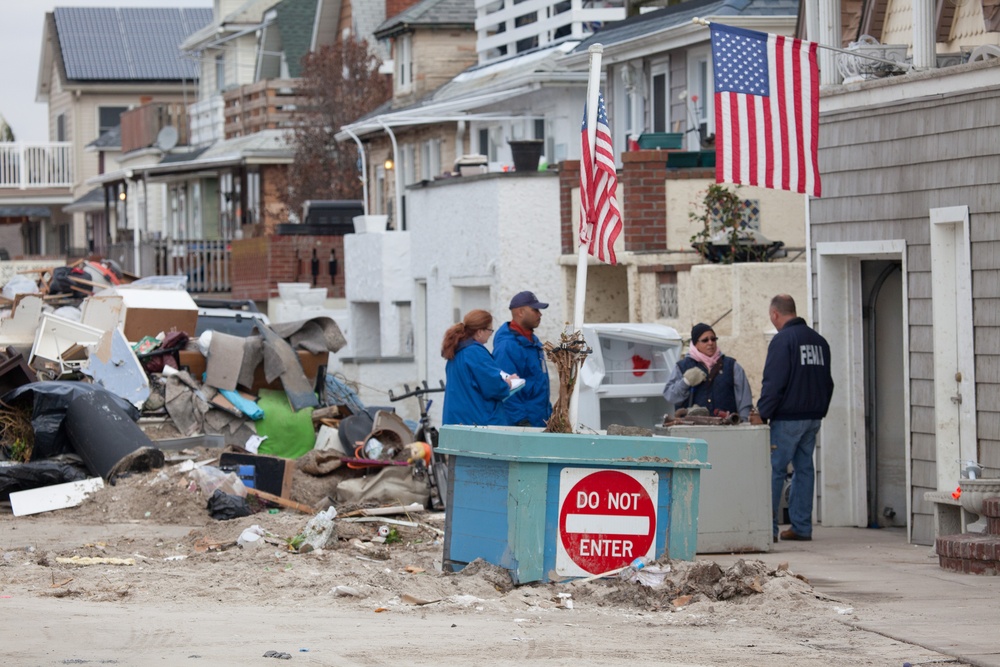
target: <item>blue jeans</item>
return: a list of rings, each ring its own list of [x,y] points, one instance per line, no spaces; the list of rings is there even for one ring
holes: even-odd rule
[[[770,421],[772,487],[773,534],[777,537],[780,515],[780,501],[789,462],[793,464],[793,471],[788,502],[788,509],[791,528],[798,535],[811,537],[813,500],[815,473],[813,458],[817,434],[822,420]]]

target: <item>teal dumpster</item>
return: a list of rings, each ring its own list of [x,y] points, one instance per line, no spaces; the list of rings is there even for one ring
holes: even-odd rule
[[[445,426],[440,431],[439,451],[449,456],[449,482],[443,565],[452,572],[479,558],[508,570],[516,583],[589,576],[617,569],[640,557],[693,560],[696,550],[700,471],[708,467],[706,442],[699,439],[542,433],[538,428]]]

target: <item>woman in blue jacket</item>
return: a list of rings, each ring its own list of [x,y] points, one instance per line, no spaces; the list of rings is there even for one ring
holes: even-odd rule
[[[487,311],[476,309],[466,314],[462,321],[446,330],[442,345],[442,355],[446,360],[446,387],[443,411],[443,424],[486,425],[506,425],[506,418],[502,403],[510,394],[510,380],[516,376],[505,377],[485,344],[493,333],[493,317]]]

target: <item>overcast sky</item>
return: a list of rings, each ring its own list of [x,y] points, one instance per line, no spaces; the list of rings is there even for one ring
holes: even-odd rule
[[[41,142],[48,141],[47,106],[35,102],[40,57],[44,15],[56,7],[212,7],[212,0],[2,0],[2,13],[0,17],[0,112],[14,131],[16,141]]]

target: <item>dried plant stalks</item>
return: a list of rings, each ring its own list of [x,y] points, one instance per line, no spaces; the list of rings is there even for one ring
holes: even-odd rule
[[[34,443],[34,431],[31,423],[32,409],[30,403],[13,406],[0,401],[0,444],[7,452],[11,460],[22,462],[27,462],[31,459]]]
[[[585,359],[592,351],[587,345],[581,331],[576,331],[570,334],[563,332],[560,337],[560,344],[557,346],[548,341],[543,345],[547,358],[556,365],[559,379],[559,394],[550,418],[547,422],[545,432],[556,433],[573,433],[573,427],[569,419],[569,406],[579,369]]]

